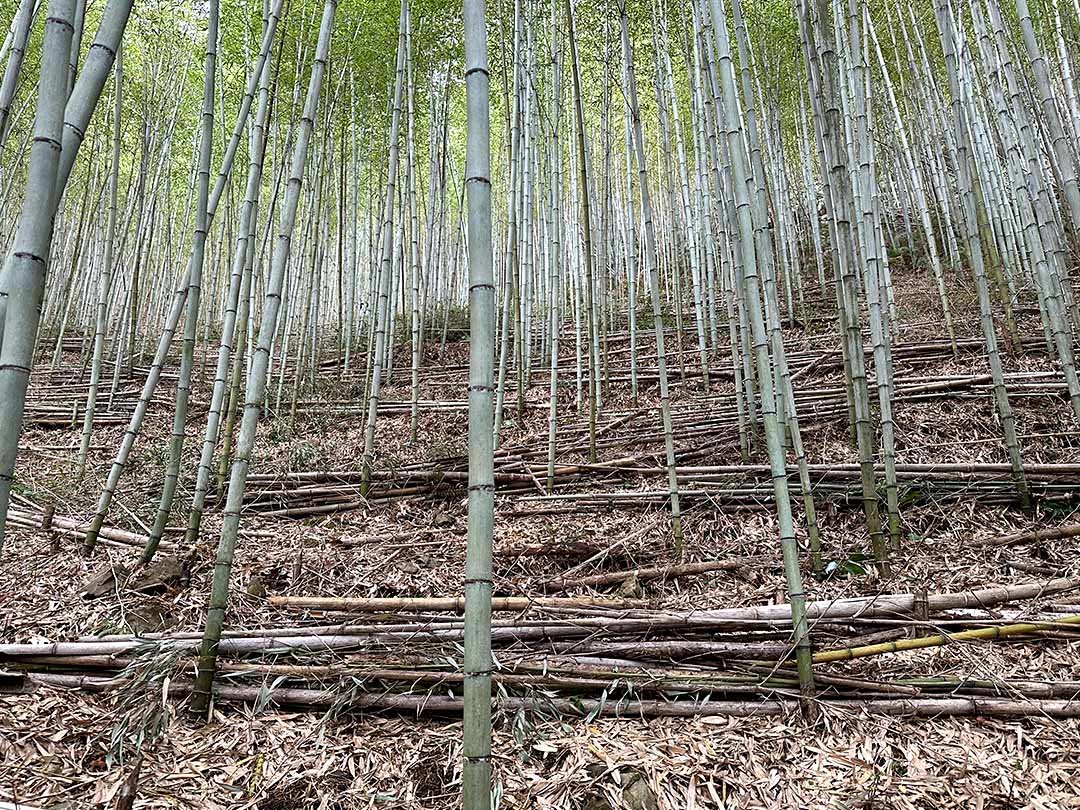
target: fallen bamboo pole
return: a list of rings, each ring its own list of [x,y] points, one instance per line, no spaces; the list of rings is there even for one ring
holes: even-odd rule
[[[790,604],[708,610],[679,611],[627,609],[613,616],[571,616],[566,619],[493,623],[492,638],[497,643],[520,643],[532,640],[550,641],[589,637],[599,641],[598,633],[623,634],[643,633],[654,634],[663,629],[712,631],[727,627],[744,628],[752,624],[754,630],[785,630],[791,627]],[[464,629],[460,620],[439,622],[426,620],[396,625],[331,625],[324,628],[281,628],[229,634],[220,641],[219,653],[223,656],[245,654],[303,652],[356,649],[382,644],[452,643],[460,641]],[[171,635],[90,637],[76,641],[0,644],[0,656],[27,657],[70,655],[121,655],[138,649],[171,649],[183,654],[198,644],[198,634],[180,633]],[[1050,597],[1080,588],[1080,578],[1062,578],[1040,582],[931,595],[925,599],[928,613],[970,608],[982,610],[1009,602]],[[914,594],[894,594],[839,600],[824,600],[807,603],[807,616],[815,622],[841,622],[884,621],[911,616],[915,610]],[[533,606],[538,600],[511,596]],[[590,600],[599,607],[612,600]],[[569,600],[580,607],[583,600]]]
[[[799,711],[798,699],[682,701],[501,696],[493,697],[493,706],[504,711],[523,711],[572,717],[602,716],[620,718],[734,716],[780,716]],[[346,710],[356,712],[398,711],[418,715],[460,715],[465,704],[461,698],[438,695],[377,694],[283,687],[247,686],[215,686],[214,699],[224,702],[258,703],[307,708]],[[949,697],[943,698],[855,699],[819,698],[814,701],[822,710],[915,717],[974,716],[1016,717],[1039,716],[1055,718],[1080,717],[1080,701],[1065,700],[1015,699],[992,697]],[[104,691],[123,685],[123,679],[51,674],[32,674],[27,677],[33,683],[54,687]],[[175,699],[191,694],[192,686],[190,682],[173,682],[168,685],[168,694]]]
[[[354,598],[295,596],[271,596],[268,601],[272,606],[304,609],[334,611],[379,612],[451,611],[460,613],[464,611],[464,597],[430,597]],[[521,597],[491,596],[492,611],[523,611],[532,608],[556,607],[561,608],[601,608],[622,609],[646,607],[649,603],[644,600],[591,598],[585,597]]]
[[[989,640],[1056,629],[1060,626],[1074,626],[1080,624],[1080,615],[1072,615],[1050,622],[1035,622],[980,628],[952,633],[905,639],[858,647],[832,650],[820,652],[813,655],[813,663],[825,663],[946,645],[953,642],[964,641]]]
[[[598,574],[575,578],[555,578],[542,583],[542,587],[548,590],[565,590],[578,587],[593,587],[620,583],[634,576],[639,580],[668,579],[715,571],[737,571],[745,568],[750,561],[746,560],[727,560],[641,568]]]
[[[1052,528],[1023,532],[1000,536],[983,541],[981,545],[997,547],[1049,540],[1065,539],[1080,536],[1080,524],[1072,524]]]

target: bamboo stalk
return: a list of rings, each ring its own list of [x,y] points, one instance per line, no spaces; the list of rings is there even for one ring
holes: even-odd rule
[[[1052,540],[1065,539],[1080,536],[1080,524],[1072,524],[1063,526],[1004,535],[983,541],[982,545],[1001,547],[1029,543],[1036,543],[1046,540]]]
[[[426,611],[445,611],[464,612],[466,608],[466,597],[428,598],[347,598],[296,596],[271,596],[268,601],[271,606],[313,610],[369,612]],[[608,608],[617,610],[641,607],[649,604],[643,600],[587,598],[581,597],[510,597],[490,596],[490,607],[491,611],[523,611],[532,608]]]
[[[567,590],[580,587],[593,587],[620,583],[634,576],[638,580],[661,579],[665,580],[715,571],[738,571],[744,568],[749,561],[731,560],[648,567],[592,575],[574,578],[565,577],[548,580],[542,584],[546,590]]]
[[[648,717],[706,717],[710,716],[767,717],[783,716],[796,709],[799,704],[794,700],[672,702],[655,700],[616,700],[514,697],[499,695],[491,703],[503,711],[525,711],[575,717],[588,716],[594,712],[600,716],[633,718]],[[887,716],[936,717],[959,716],[1018,717],[1037,716],[1060,718],[1080,717],[1080,702],[1068,700],[1012,699],[993,697],[954,697],[862,700],[820,698],[816,701],[821,710]],[[218,686],[214,690],[215,699],[226,702],[265,702],[268,698],[276,705],[323,709],[335,706],[358,712],[398,711],[429,716],[460,715],[464,708],[464,699],[437,695],[367,694],[337,695],[329,691],[313,689]],[[30,676],[32,681],[45,686],[105,691],[118,685],[114,679],[43,674]],[[181,697],[191,692],[191,683],[173,681],[169,687],[170,696]]]
[[[900,640],[878,644],[814,653],[814,663],[824,663],[939,646],[958,641],[990,640],[1050,630],[1062,625],[1068,626],[1080,624],[1080,615],[1064,617],[1053,622],[1024,623],[976,629],[947,634],[940,634]]]

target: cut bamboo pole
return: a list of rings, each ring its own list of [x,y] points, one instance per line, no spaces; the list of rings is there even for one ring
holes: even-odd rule
[[[421,611],[445,611],[464,612],[466,607],[466,597],[426,598],[410,598],[406,597],[390,598],[347,598],[296,596],[271,596],[268,601],[271,606],[313,610],[390,613],[400,611],[416,612]],[[607,608],[618,610],[648,606],[644,600],[573,597],[510,597],[490,596],[490,611],[524,611],[533,608]]]

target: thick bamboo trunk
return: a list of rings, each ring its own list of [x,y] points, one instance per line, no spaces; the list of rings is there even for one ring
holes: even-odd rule
[[[464,11],[467,116],[466,191],[468,199],[470,350],[469,393],[469,474],[468,529],[464,590],[465,635],[464,646],[462,781],[464,810],[487,810],[491,805],[491,628],[492,554],[494,510],[493,454],[494,447],[493,412],[495,298],[492,245],[490,159],[489,89],[486,4],[484,0],[465,0]]]

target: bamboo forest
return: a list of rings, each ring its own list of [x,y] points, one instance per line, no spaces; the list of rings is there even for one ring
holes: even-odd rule
[[[0,810],[443,810],[678,810],[696,808],[1080,808],[1080,392],[1080,0],[0,0]]]

